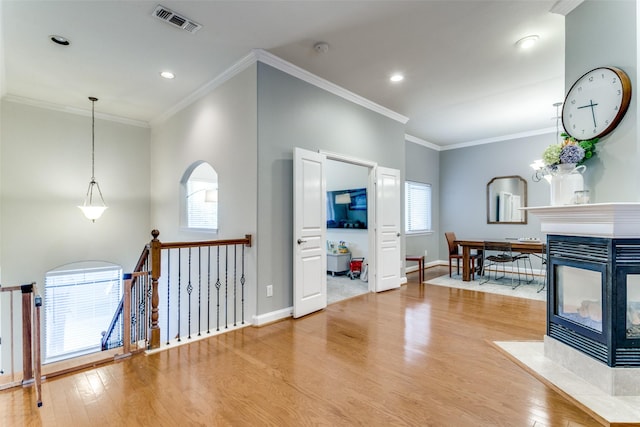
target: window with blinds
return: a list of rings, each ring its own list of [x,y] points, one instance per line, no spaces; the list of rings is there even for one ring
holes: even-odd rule
[[[432,231],[431,198],[431,185],[417,182],[405,181],[405,232],[409,234],[412,233],[420,233]]]
[[[45,338],[44,363],[49,363],[95,352],[101,350],[102,332],[107,330],[122,296],[122,270],[120,266],[106,263],[77,263],[67,265],[47,273],[45,277],[44,308],[44,334]]]
[[[188,169],[182,182],[184,186],[185,198],[182,225],[190,229],[196,229],[208,231],[217,231],[218,227],[218,181],[216,172],[207,162],[200,162],[192,166]]]
[[[210,182],[194,180],[189,180],[187,184],[187,190],[190,195],[187,202],[187,219],[189,228],[197,228],[217,230],[217,211],[218,203],[214,198],[213,194],[217,194],[217,188]]]

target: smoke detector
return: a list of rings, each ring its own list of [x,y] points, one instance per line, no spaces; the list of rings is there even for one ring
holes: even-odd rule
[[[323,54],[328,52],[329,48],[329,44],[325,42],[316,42],[313,47],[316,52],[321,53]]]
[[[161,5],[158,5],[153,12],[152,16],[171,25],[182,29],[188,32],[193,33],[197,32],[202,26],[194,21],[179,14]]]

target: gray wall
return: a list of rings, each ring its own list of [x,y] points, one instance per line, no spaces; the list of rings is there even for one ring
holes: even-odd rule
[[[256,203],[257,187],[257,168],[256,68],[254,64],[154,128],[152,132],[151,192],[153,196],[151,218],[152,227],[160,231],[160,240],[166,242],[243,238],[245,234],[252,234],[254,244],[246,253],[246,318],[250,319],[255,313],[256,265],[256,245],[260,241],[256,239],[257,207]],[[198,232],[180,228],[180,181],[188,167],[201,160],[209,163],[217,171],[219,190],[218,233]]]
[[[404,176],[404,125],[396,121],[361,107],[262,63],[258,63],[258,237],[259,244],[258,263],[258,314],[267,313],[292,306],[293,300],[293,207],[292,203],[293,175],[293,147],[299,147],[314,151],[320,149],[375,162],[382,166],[399,169]],[[266,297],[266,285],[273,285],[273,297]]]
[[[0,198],[2,202],[1,245],[3,254],[2,283],[20,283],[34,280],[43,286],[45,273],[49,270],[70,262],[86,260],[103,260],[122,265],[125,270],[133,268],[143,246],[148,241],[145,229],[149,229],[149,129],[103,120],[96,118],[95,129],[95,174],[109,208],[100,219],[93,223],[85,218],[77,207],[82,204],[91,175],[91,117],[3,101],[2,158],[0,181]]]
[[[632,0],[612,1],[597,1],[587,0],[566,17],[565,30],[566,35],[565,80],[565,93],[581,75],[592,69],[602,66],[616,66],[624,70],[631,79],[633,93],[630,107],[620,125],[610,134],[601,140],[597,146],[597,157],[586,162],[585,184],[590,191],[592,202],[640,201],[640,170],[638,166],[640,159],[638,133],[638,47],[637,2]]]
[[[508,224],[487,224],[486,199],[487,184],[493,177],[502,176],[519,175],[527,181],[528,199],[527,206],[544,206],[550,203],[548,182],[532,182],[532,170],[529,165],[536,159],[541,158],[542,151],[550,144],[555,143],[555,133],[457,149],[442,151],[440,155],[440,260],[448,260],[448,251],[443,232],[454,231],[459,238],[497,238],[542,237],[539,220],[534,215],[528,215],[528,223],[524,225]]]
[[[85,218],[77,207],[82,204],[91,175],[91,117],[2,101],[0,161],[0,224],[2,260],[0,281],[4,286],[35,281],[42,293],[46,272],[64,264],[80,261],[101,260],[121,265],[125,271],[133,268],[148,237],[149,223],[149,129],[98,119],[95,124],[96,166],[95,173],[109,208],[100,219],[93,223]],[[9,342],[9,302],[4,293],[2,311],[2,338]],[[21,370],[21,347],[18,333],[15,349],[16,372]],[[3,364],[9,360],[10,345],[2,345]],[[22,324],[16,318],[14,325]]]
[[[415,143],[410,142],[406,142],[405,163],[406,180],[414,181],[424,183],[431,184],[432,196],[432,233],[411,235],[406,235],[406,253],[413,255],[423,255],[426,249],[427,253],[426,263],[441,260],[439,251],[440,231],[440,212],[439,208],[440,202],[440,152]]]

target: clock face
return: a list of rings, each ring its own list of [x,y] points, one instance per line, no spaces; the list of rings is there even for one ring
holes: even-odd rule
[[[578,140],[585,140],[604,136],[613,130],[622,119],[629,105],[631,94],[631,86],[629,78],[622,70],[612,67],[602,67],[589,71],[576,81],[567,94],[562,111],[562,122],[566,133]]]

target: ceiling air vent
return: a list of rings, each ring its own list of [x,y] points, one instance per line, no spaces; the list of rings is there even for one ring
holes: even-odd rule
[[[182,29],[191,33],[197,32],[202,26],[199,24],[185,17],[178,14],[170,9],[160,5],[158,5],[155,9],[152,14],[156,18],[174,26]]]

